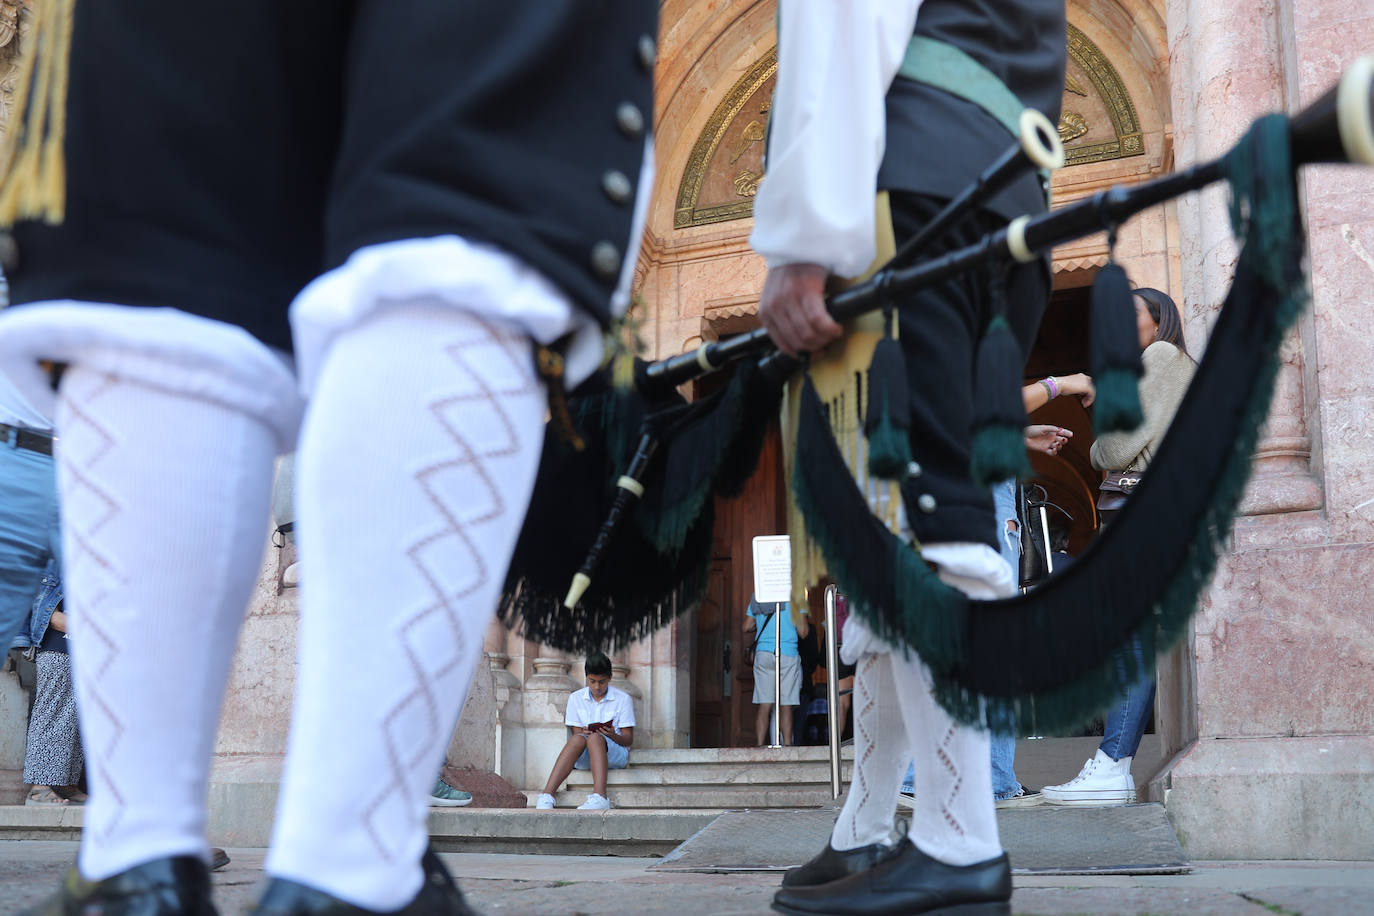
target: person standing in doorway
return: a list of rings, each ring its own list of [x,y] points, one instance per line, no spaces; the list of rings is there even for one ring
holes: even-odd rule
[[[755,737],[759,745],[773,745],[770,719],[776,704],[779,730],[779,743],[790,745],[795,711],[800,702],[801,670],[798,643],[810,631],[804,611],[794,622],[790,602],[761,603],[752,598],[743,625],[746,638],[751,639],[755,647],[753,701],[756,705]],[[781,696],[775,704],[775,679]]]

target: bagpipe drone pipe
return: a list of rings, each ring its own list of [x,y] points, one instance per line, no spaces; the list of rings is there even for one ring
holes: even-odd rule
[[[1362,57],[1331,90],[1294,117],[1262,117],[1226,155],[1152,182],[1112,190],[1034,218],[1021,217],[974,245],[904,267],[895,260],[865,282],[827,298],[837,321],[871,311],[895,294],[933,285],[966,271],[1037,258],[1055,245],[1116,226],[1143,210],[1224,179],[1231,187],[1231,223],[1242,246],[1235,276],[1191,385],[1134,496],[1075,562],[1023,596],[978,602],[941,583],[919,554],[874,516],[834,440],[809,379],[801,387],[791,488],[807,528],[850,607],[876,632],[917,652],[931,670],[940,703],[962,721],[1043,734],[1073,728],[1108,704],[1153,665],[1155,655],[1181,633],[1215,567],[1250,472],[1253,449],[1272,397],[1280,342],[1308,302],[1304,233],[1296,192],[1296,168],[1312,163],[1374,163],[1374,60]],[[554,453],[570,448],[550,434],[534,499],[502,602],[502,617],[535,638],[568,651],[619,645],[642,636],[702,595],[710,552],[711,494],[738,488],[757,462],[763,426],[777,408],[782,380],[800,365],[771,349],[765,333],[758,331],[636,369],[633,390],[613,387],[573,397],[595,469],[593,494],[572,498],[598,514],[592,523],[568,499],[575,484]],[[686,406],[673,387],[747,357],[751,360],[718,396]],[[951,226],[982,192],[967,193],[934,220]],[[534,549],[534,541],[559,540],[560,553]],[[594,434],[616,431],[608,446],[592,446]],[[609,412],[585,406],[609,400],[621,405]],[[637,450],[623,432],[638,429]]]

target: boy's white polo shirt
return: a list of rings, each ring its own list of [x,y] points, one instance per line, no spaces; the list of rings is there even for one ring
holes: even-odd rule
[[[616,734],[620,734],[623,727],[635,727],[635,721],[632,698],[625,692],[613,686],[608,686],[605,697],[599,702],[592,697],[590,688],[584,687],[572,693],[567,704],[565,719],[565,724],[573,727],[584,728],[593,723],[611,721]]]

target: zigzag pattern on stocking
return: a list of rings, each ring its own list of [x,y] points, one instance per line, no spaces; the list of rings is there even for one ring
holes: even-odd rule
[[[949,827],[961,837],[965,834],[964,827],[954,814],[952,808],[962,788],[962,776],[948,749],[951,742],[957,733],[957,728],[951,725],[947,730],[937,751],[937,758],[953,782],[940,805],[942,816]]]
[[[90,768],[101,793],[113,801],[113,815],[100,827],[106,836],[118,825],[126,804],[125,795],[112,777],[110,763],[123,738],[127,727],[102,691],[103,681],[122,656],[122,648],[99,621],[101,609],[113,591],[126,581],[113,556],[98,549],[97,534],[123,510],[116,498],[98,483],[98,464],[116,447],[117,441],[111,432],[95,420],[93,411],[86,407],[122,383],[112,376],[102,376],[102,383],[78,402],[70,380],[61,387],[59,408],[63,419],[63,438],[72,442],[92,435],[102,443],[90,456],[78,457],[59,445],[59,464],[64,502],[63,521],[69,541],[77,548],[65,557],[68,577],[89,583],[101,580],[103,587],[84,593],[68,592],[66,600],[82,644],[76,651],[79,657],[73,673],[84,685],[83,729],[85,740],[91,743]]]
[[[854,719],[854,729],[861,733],[855,743],[857,748],[861,748],[862,759],[856,760],[852,771],[854,782],[850,792],[859,791],[859,811],[865,810],[872,800],[867,776],[880,736],[871,731],[873,725],[871,718],[875,716],[877,700],[872,691],[873,680],[877,675],[874,669],[881,661],[876,655],[865,655],[862,661],[864,668],[861,676],[855,678],[855,690],[863,689],[862,705],[856,703]],[[858,844],[860,839],[856,834],[857,817],[849,820],[850,832],[850,848]]]
[[[496,483],[483,462],[518,454],[522,445],[500,399],[533,395],[539,391],[528,354],[518,352],[525,339],[519,334],[470,316],[483,334],[443,348],[455,367],[464,372],[477,391],[434,401],[425,408],[453,441],[456,455],[417,471],[414,478],[438,516],[442,528],[409,546],[405,552],[435,600],[400,626],[400,638],[415,683],[383,720],[385,748],[391,771],[389,781],[364,811],[364,823],[381,856],[392,862],[398,853],[385,841],[379,824],[387,804],[406,804],[406,775],[438,757],[432,744],[419,746],[407,756],[396,726],[418,708],[430,735],[444,741],[438,732],[454,711],[442,709],[435,695],[434,682],[453,671],[466,656],[468,648],[456,603],[490,583],[493,576],[476,545],[472,530],[505,514],[507,505]],[[471,467],[493,508],[466,523],[442,499],[434,480],[445,471]],[[448,418],[447,412],[457,405],[478,402],[490,404],[505,435],[506,443],[479,452],[467,435]],[[457,538],[474,572],[473,580],[452,594],[446,594],[438,577],[423,558],[426,548],[447,538]],[[448,661],[428,671],[423,657],[433,654],[433,642],[421,637],[437,614],[452,633],[454,650]],[[479,370],[478,362],[489,353],[493,344],[515,370],[517,382],[495,389]],[[470,360],[472,350],[480,351]]]

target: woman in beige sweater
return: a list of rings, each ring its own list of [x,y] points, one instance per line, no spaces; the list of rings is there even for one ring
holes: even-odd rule
[[[1145,420],[1135,431],[1110,433],[1098,437],[1090,449],[1093,467],[1106,472],[1144,471],[1162,439],[1192,379],[1196,367],[1186,350],[1181,319],[1177,308],[1170,296],[1151,288],[1141,288],[1134,291],[1144,374],[1139,382],[1139,392]]]
[[[1093,466],[1105,472],[1144,472],[1165,434],[1197,368],[1186,350],[1180,313],[1170,296],[1149,287],[1134,290],[1144,373],[1139,382],[1139,392],[1145,420],[1135,431],[1104,434],[1095,440],[1090,452]],[[1135,800],[1135,787],[1130,768],[1154,704],[1155,682],[1149,675],[1130,688],[1124,700],[1104,716],[1104,737],[1095,755],[1069,783],[1043,788],[1043,796],[1051,803],[1074,805],[1103,805],[1128,803]]]

